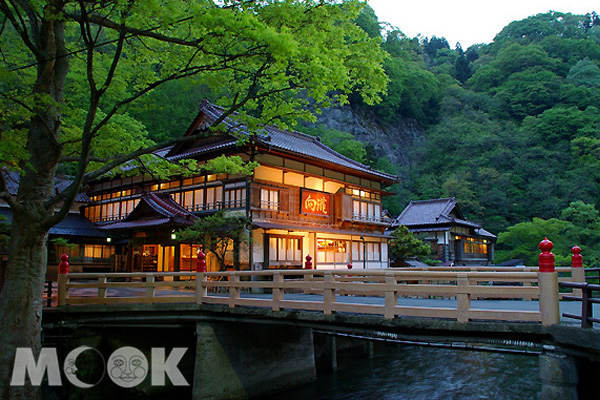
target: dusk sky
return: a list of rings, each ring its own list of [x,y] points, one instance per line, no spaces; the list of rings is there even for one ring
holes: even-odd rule
[[[437,36],[446,38],[453,49],[458,41],[465,50],[472,44],[492,42],[495,35],[512,21],[524,19],[529,16],[553,10],[565,13],[584,14],[594,11],[600,12],[600,7],[597,1],[583,0],[506,0],[493,2],[478,0],[463,0],[447,1],[433,0],[429,1],[417,0],[368,0],[369,5],[375,10],[380,22],[387,22],[397,27],[409,37],[414,37],[420,34],[427,37]]]

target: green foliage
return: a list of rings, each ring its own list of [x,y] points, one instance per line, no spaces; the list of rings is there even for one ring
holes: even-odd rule
[[[572,223],[554,218],[548,220],[544,220],[539,218],[534,218],[529,222],[522,222],[508,228],[506,232],[502,232],[498,236],[496,256],[496,262],[500,263],[509,259],[524,259],[525,265],[532,266],[538,265],[539,243],[547,236],[554,244],[553,252],[556,256],[556,265],[568,265],[570,259],[567,257],[573,244],[572,239],[568,234],[573,231],[574,226]]]
[[[343,132],[335,129],[330,129],[321,124],[315,127],[306,127],[302,130],[311,135],[319,137],[324,144],[341,154],[354,160],[363,163],[366,161],[367,151],[361,142],[355,139],[353,135],[347,132]]]
[[[356,24],[368,34],[372,38],[381,38],[380,30],[381,28],[376,15],[373,9],[369,5],[365,5],[356,19]]]
[[[62,104],[55,104],[62,117],[60,141],[65,146],[62,172],[75,173],[84,153],[91,162],[83,171],[90,172],[121,154],[126,154],[152,143],[148,137],[158,141],[181,136],[194,115],[200,98],[205,97],[239,113],[257,117],[263,122],[277,123],[284,127],[293,125],[298,118],[314,119],[307,106],[310,99],[313,111],[334,101],[344,105],[349,94],[357,93],[367,105],[377,101],[387,82],[382,66],[384,52],[380,49],[381,37],[370,37],[353,22],[358,18],[373,17],[372,10],[361,11],[364,5],[356,0],[321,2],[288,1],[282,2],[228,2],[218,7],[212,1],[158,3],[142,0],[128,3],[110,2],[96,9],[93,3],[68,3],[64,6],[66,47],[79,50],[70,56]],[[0,118],[3,135],[0,151],[2,164],[15,168],[30,156],[24,148],[26,139],[23,127],[31,117],[34,103],[50,104],[53,100],[42,95],[32,96],[31,89],[35,80],[35,63],[29,68],[23,68],[35,58],[9,23],[3,25],[0,38],[3,55],[0,75],[2,91],[0,105],[5,111]],[[81,13],[93,15],[85,29],[79,25],[79,19],[70,17]],[[119,45],[119,23],[128,39]],[[89,27],[90,37],[82,36]]]
[[[177,234],[178,241],[185,243],[199,244],[203,246],[204,251],[213,253],[216,257],[220,265],[220,270],[224,271],[226,268],[226,253],[238,245],[234,243],[246,243],[248,240],[248,232],[246,227],[249,222],[246,217],[238,214],[227,213],[222,210],[212,215],[206,216],[195,221],[192,226],[178,231]]]
[[[600,88],[600,69],[597,63],[592,61],[586,57],[586,58],[577,62],[569,71],[567,77],[567,81],[576,85],[577,86],[583,86],[587,87]]]
[[[391,238],[389,241],[389,253],[391,258],[397,260],[403,260],[411,258],[416,258],[422,261],[429,259],[432,253],[432,247],[418,239],[410,232],[406,226],[402,225],[391,233]]]
[[[595,265],[600,261],[600,214],[593,204],[587,204],[582,201],[574,201],[560,212],[560,219],[553,218],[549,220],[535,218],[530,222],[523,222],[510,227],[506,231],[499,234],[498,241],[497,262],[501,262],[512,258],[525,259],[527,265],[538,265],[536,247],[543,238],[547,236],[554,244],[554,251],[557,265],[570,265],[571,248],[576,245],[581,246],[586,264]]]

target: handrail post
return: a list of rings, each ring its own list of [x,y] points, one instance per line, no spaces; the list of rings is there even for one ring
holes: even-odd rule
[[[385,298],[384,311],[384,318],[389,319],[393,319],[395,316],[395,308],[397,305],[397,291],[396,289],[397,281],[393,272],[385,272],[385,283],[387,287],[384,294]]]
[[[281,307],[280,306],[280,302],[283,301],[283,289],[280,287],[284,280],[283,276],[280,271],[274,271],[273,276],[273,285],[272,292],[273,300],[272,311],[280,311]]]
[[[207,278],[204,272],[198,272],[195,274],[196,292],[196,304],[202,304],[204,299],[207,295],[207,287],[203,284],[206,282]]]
[[[323,311],[325,315],[331,315],[333,310],[333,304],[335,301],[335,293],[333,285],[334,283],[334,278],[331,271],[325,271],[324,276],[323,299]]]
[[[457,273],[457,293],[456,297],[457,301],[457,322],[469,322],[469,313],[471,306],[471,299],[470,294],[468,291],[469,281],[468,277],[466,273]]]
[[[98,298],[100,303],[102,304],[106,304],[106,276],[104,275],[99,275],[97,279],[98,287]]]
[[[573,282],[582,283],[586,282],[585,274],[585,270],[583,267],[583,259],[581,255],[581,248],[577,245],[572,248],[572,268],[571,272],[573,277],[571,278]],[[578,297],[582,297],[582,289],[573,289],[573,295]]]
[[[65,306],[67,303],[67,298],[68,290],[67,285],[69,277],[68,274],[58,274],[58,278],[57,289],[58,292],[57,297],[57,305],[60,306]]]
[[[229,286],[229,306],[230,308],[234,308],[236,304],[236,302],[240,297],[240,290],[239,286],[236,286],[240,283],[240,279],[239,275],[235,274],[230,276]]]
[[[547,326],[558,324],[560,320],[559,307],[558,278],[558,274],[555,269],[555,256],[551,251],[553,247],[553,243],[546,238],[540,242],[539,247],[542,251],[539,255],[539,264],[538,281],[540,294],[539,305],[542,325]]]
[[[151,299],[154,297],[155,293],[155,284],[154,286],[155,280],[155,276],[152,274],[147,274],[146,277],[146,298],[150,300],[150,302],[154,302]]]

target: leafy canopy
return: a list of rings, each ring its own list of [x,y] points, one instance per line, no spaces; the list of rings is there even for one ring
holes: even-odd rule
[[[384,56],[377,38],[371,38],[353,22],[364,4],[356,0],[330,1],[173,1],[136,0],[128,2],[121,1],[65,3],[51,1],[22,2],[22,8],[3,1],[0,10],[12,24],[5,24],[0,40],[3,56],[0,63],[0,106],[4,111],[0,120],[3,131],[0,153],[3,165],[17,169],[20,162],[34,156],[25,149],[27,121],[33,119],[40,108],[50,108],[62,120],[58,139],[63,147],[61,168],[63,172],[75,175],[83,163],[85,174],[84,182],[107,171],[106,165],[117,167],[116,155],[130,154],[153,144],[140,120],[157,114],[168,120],[171,109],[160,103],[141,102],[143,109],[135,103],[157,91],[160,86],[185,77],[191,88],[210,88],[207,94],[230,113],[237,111],[241,122],[250,123],[244,116],[252,115],[264,123],[277,123],[284,127],[293,125],[298,118],[313,120],[312,110],[336,101],[344,105],[349,94],[356,91],[366,103],[377,102],[388,81],[381,66]],[[58,98],[32,92],[42,55],[36,53],[36,32],[30,28],[40,21],[51,21],[62,19],[65,25],[64,46],[69,63],[64,86],[64,96]],[[153,133],[153,138],[164,139],[182,135],[180,131],[173,133]],[[177,93],[173,93],[173,99],[154,98],[163,102],[176,100]]]

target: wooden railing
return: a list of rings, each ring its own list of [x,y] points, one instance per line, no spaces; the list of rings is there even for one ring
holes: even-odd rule
[[[231,306],[269,307],[275,311],[286,309],[317,311],[327,314],[340,312],[381,315],[388,319],[400,316],[454,319],[463,322],[471,320],[493,320],[543,322],[540,310],[508,310],[485,307],[471,308],[471,301],[477,299],[536,299],[544,295],[538,285],[538,273],[525,271],[431,271],[386,269],[382,270],[292,270],[238,271],[195,273],[120,273],[59,275],[58,305],[187,302],[195,302],[199,304],[219,304]],[[443,306],[431,304],[424,300],[414,304],[406,304],[407,299],[450,299],[455,301],[444,302]]]
[[[408,270],[412,271],[416,270],[423,271],[438,271],[483,272],[499,272],[503,273],[510,272],[532,272],[537,273],[540,267],[530,267],[526,266],[520,267],[508,267],[486,266],[436,266],[434,267],[412,267],[398,268],[394,270]],[[572,267],[556,267],[555,269],[558,274],[558,282],[572,282],[574,279],[572,275]],[[526,286],[537,285],[536,281],[524,281],[522,285]],[[570,291],[559,293],[559,298],[563,299],[564,296],[568,296],[572,294]]]
[[[72,273],[58,276],[58,306],[84,304],[109,304],[142,303],[196,302],[194,293],[196,272],[181,272],[177,273]]]

